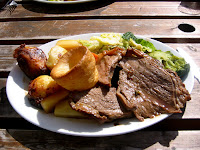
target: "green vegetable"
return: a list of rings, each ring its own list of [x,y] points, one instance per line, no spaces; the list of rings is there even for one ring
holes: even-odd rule
[[[101,34],[101,36],[93,36],[89,39],[91,40],[95,40],[99,41],[102,45],[123,45],[121,35],[117,33],[103,33],[105,34]]]
[[[147,52],[152,52],[156,50],[156,49],[152,43],[146,40],[142,39],[136,39],[136,41],[135,39],[136,43],[140,44],[144,47],[142,47],[142,51]]]
[[[89,50],[93,52],[99,54],[97,53],[101,53],[104,50],[109,50],[113,48],[118,46],[119,47],[123,47],[123,42],[122,42],[123,40],[121,34],[117,33],[103,33],[105,34],[101,34],[101,36],[93,36],[89,39],[91,40],[79,40],[80,43],[85,46],[88,47]]]
[[[133,39],[130,39],[129,44],[130,46],[135,48],[141,51],[143,50],[143,46],[141,44],[137,44]]]
[[[122,37],[124,40],[129,41],[131,39],[136,40],[137,39],[132,32],[127,32],[123,34]]]
[[[144,52],[152,52],[156,50],[156,49],[152,43],[146,40],[142,39],[140,39],[136,38],[132,32],[127,32],[123,34],[122,37],[124,40],[124,42],[123,42],[125,46],[123,47],[126,47],[131,46],[143,51]]]
[[[181,79],[184,75],[186,75],[190,70],[190,65],[189,64],[185,64],[184,67],[177,71],[177,73]]]
[[[149,54],[148,52],[149,56],[153,57],[153,58],[158,60],[163,64],[165,69],[170,69],[176,72],[177,72],[177,74],[181,77],[182,77],[189,72],[190,67],[189,64],[187,64],[185,60],[183,59],[185,58],[178,57],[174,55],[169,51],[164,52],[160,50],[156,50],[154,51],[150,53]]]
[[[87,47],[91,52],[98,53],[98,52],[103,46],[99,41],[95,40],[79,40],[79,41],[82,45]]]

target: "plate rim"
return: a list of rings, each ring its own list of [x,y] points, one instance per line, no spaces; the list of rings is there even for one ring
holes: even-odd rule
[[[70,1],[55,1],[41,0],[34,0],[34,1],[42,3],[51,4],[59,4],[57,5],[62,4],[77,4],[90,2],[94,1],[98,1],[96,0],[84,0]]]

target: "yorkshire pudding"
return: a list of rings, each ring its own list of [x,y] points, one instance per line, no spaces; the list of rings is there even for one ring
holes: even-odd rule
[[[51,73],[52,78],[60,85],[66,89],[72,91],[76,90],[79,91],[85,90],[94,87],[98,80],[98,72],[96,66],[96,62],[94,57],[87,47],[83,46],[81,46],[70,50],[61,57],[58,62],[52,70]]]

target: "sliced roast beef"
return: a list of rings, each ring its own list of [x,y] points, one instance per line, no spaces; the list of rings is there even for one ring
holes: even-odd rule
[[[119,75],[119,79],[117,93],[118,97],[120,98],[124,105],[128,110],[132,110],[137,118],[142,121],[145,118],[149,117],[151,118],[161,113],[179,113],[181,112],[180,108],[182,108],[187,100],[191,99],[189,94],[181,80],[176,73],[170,70],[170,71],[163,69],[162,65],[157,61],[146,54],[137,50],[132,50],[132,57],[124,57],[119,63],[122,68]]]
[[[110,87],[111,87],[111,82],[114,72],[115,69],[118,63],[126,53],[126,50],[118,47],[115,48],[109,51],[105,51],[101,54],[100,55],[99,54],[100,58],[97,62],[97,67],[99,74],[99,83],[104,84],[102,85],[106,85]]]
[[[78,92],[72,92],[69,97],[71,107],[76,110],[87,114],[89,115],[100,122],[101,123],[112,121],[112,120],[127,117],[129,117],[133,114],[129,111],[127,111],[124,109],[123,108],[118,101],[116,94],[116,88],[109,88],[105,87],[101,86],[103,87],[96,87],[86,91]]]
[[[183,108],[186,102],[186,101],[191,99],[190,95],[185,87],[185,86],[182,81],[180,77],[179,77],[177,73],[171,70],[167,70],[171,75],[174,83],[176,91],[176,96],[175,94],[176,98],[176,103],[181,107],[179,108]]]

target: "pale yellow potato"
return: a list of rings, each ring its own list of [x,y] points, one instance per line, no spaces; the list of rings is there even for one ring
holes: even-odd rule
[[[51,74],[52,78],[60,85],[64,88],[71,91],[77,90],[80,91],[89,89],[93,87],[94,87],[98,80],[98,71],[96,67],[96,62],[94,57],[87,47],[83,46],[80,46],[80,47],[73,49],[70,50],[61,57],[55,67],[52,69]]]
[[[69,93],[70,92],[66,90],[62,90],[49,96],[45,98],[41,101],[41,105],[44,111],[47,113],[53,112],[54,109],[56,104],[67,97]]]
[[[49,56],[47,60],[46,64],[49,69],[49,70],[53,70],[51,69],[56,65],[58,61],[67,51],[66,49],[60,46],[56,45],[57,46],[52,47],[48,54]]]
[[[86,118],[86,116],[82,114],[82,113],[75,110],[71,108],[71,107],[68,101],[67,100],[64,100],[60,101],[60,102],[56,104],[54,111],[54,115],[58,117],[62,117],[73,118]]]
[[[29,85],[28,92],[29,96],[34,99],[40,98],[44,98],[64,88],[61,87],[61,86],[56,83],[56,82],[51,76],[47,75],[42,75],[36,78],[32,81],[31,82]]]
[[[73,49],[78,47],[83,45],[76,40],[60,40],[55,44],[62,47],[66,49],[67,50]]]

